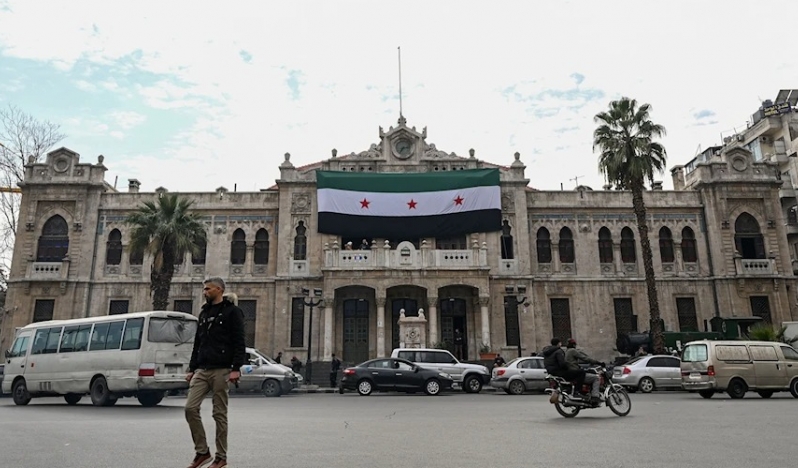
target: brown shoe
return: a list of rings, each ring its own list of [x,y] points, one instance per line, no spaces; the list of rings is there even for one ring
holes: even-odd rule
[[[207,468],[223,468],[227,467],[227,463],[225,459],[217,458],[216,458],[213,463]]]
[[[211,459],[210,453],[201,454],[197,453],[193,461],[187,468],[200,468],[207,464]]]

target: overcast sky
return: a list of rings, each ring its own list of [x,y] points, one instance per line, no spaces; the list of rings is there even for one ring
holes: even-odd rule
[[[404,112],[409,126],[428,127],[428,141],[441,150],[467,156],[472,147],[480,159],[508,165],[519,151],[531,186],[541,189],[573,188],[574,177],[598,190],[603,183],[592,148],[593,115],[624,94],[653,105],[652,118],[667,128],[668,167],[688,162],[699,148],[719,143],[722,136],[744,127],[763,99],[774,99],[779,89],[798,87],[798,60],[795,56],[793,25],[798,14],[798,1],[529,1],[517,2],[421,1],[215,2],[205,1],[83,1],[0,0],[0,105],[14,104],[37,117],[59,123],[68,136],[63,143],[90,163],[103,153],[110,183],[118,176],[120,189],[126,189],[128,178],[138,178],[146,192],[162,185],[172,191],[210,191],[219,186],[253,191],[273,184],[286,151],[296,166],[328,158],[333,147],[343,154],[362,151],[378,141],[378,128],[395,125],[399,114],[397,46],[402,48]],[[669,172],[660,177],[671,187]]]

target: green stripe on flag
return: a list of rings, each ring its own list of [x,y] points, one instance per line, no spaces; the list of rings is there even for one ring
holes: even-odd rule
[[[498,169],[475,169],[467,170],[424,173],[354,173],[340,171],[316,171],[317,189],[323,189],[327,188],[363,192],[412,193],[451,190],[483,186],[498,186],[500,182],[500,174]]]

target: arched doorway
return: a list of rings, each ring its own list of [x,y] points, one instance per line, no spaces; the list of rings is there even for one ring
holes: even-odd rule
[[[374,289],[363,286],[349,286],[336,289],[335,293],[336,305],[336,315],[340,318],[336,321],[337,335],[341,337],[341,357],[342,361],[358,364],[369,359],[371,348],[372,338],[371,316],[376,314],[375,307],[376,303]]]
[[[440,301],[439,306],[441,343],[461,360],[467,360],[475,355],[479,345],[474,338],[476,326],[474,316],[474,305],[478,295],[478,289],[472,286],[447,286],[439,290]],[[455,343],[458,332],[462,339],[462,349],[458,348]]]
[[[418,310],[422,308],[428,311],[427,294],[427,290],[422,287],[410,285],[401,285],[388,288],[386,291],[386,312],[389,316],[391,321],[390,350],[398,348],[401,340],[398,323],[401,310],[404,309],[406,316],[418,316]],[[427,345],[432,346],[431,341]],[[389,350],[386,354],[390,354]]]
[[[738,216],[735,222],[735,247],[743,259],[766,259],[764,240],[758,223],[754,217],[748,213],[744,212]]]

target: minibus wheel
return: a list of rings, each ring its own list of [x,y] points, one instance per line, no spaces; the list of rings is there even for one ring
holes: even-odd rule
[[[26,383],[24,379],[20,379],[14,383],[12,391],[13,398],[14,404],[22,406],[27,405],[31,401],[31,397],[27,389]]]

